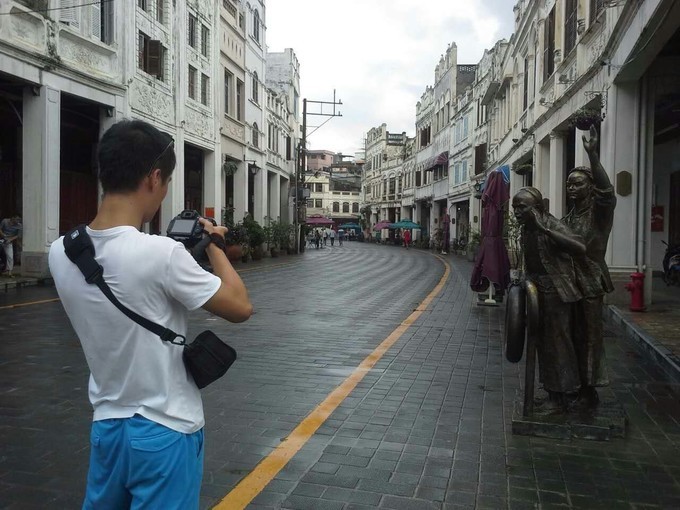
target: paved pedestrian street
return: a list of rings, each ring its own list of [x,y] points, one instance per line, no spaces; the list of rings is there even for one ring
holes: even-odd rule
[[[420,250],[347,242],[341,247],[308,250],[304,254],[238,265],[257,312],[248,322],[232,325],[198,310],[191,318],[191,336],[209,327],[235,347],[240,357],[225,377],[203,391],[206,416],[205,467],[201,508],[392,509],[510,508],[515,509],[552,508],[623,509],[680,508],[680,387],[632,343],[609,326],[607,340],[611,387],[629,417],[626,438],[603,442],[520,437],[510,433],[513,404],[523,376],[523,366],[505,362],[502,346],[503,308],[478,307],[468,285],[471,264],[457,256],[440,257]],[[88,460],[91,410],[87,397],[87,369],[80,347],[52,287],[13,290],[0,297],[0,509],[73,509],[81,506]],[[38,303],[13,308],[8,305],[34,301]]]

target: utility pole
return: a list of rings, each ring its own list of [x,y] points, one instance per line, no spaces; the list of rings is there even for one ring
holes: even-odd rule
[[[333,101],[316,101],[303,99],[303,113],[301,139],[297,152],[295,210],[295,228],[297,243],[296,253],[304,252],[305,244],[305,237],[303,233],[303,227],[306,223],[306,198],[303,194],[305,184],[306,172],[306,159],[307,151],[306,147],[307,139],[307,115],[321,116],[328,117],[327,123],[331,118],[343,116],[339,110],[336,111],[336,106],[342,105],[342,100],[336,100],[336,94],[334,89],[333,96]],[[318,112],[307,112],[307,104],[318,105]],[[324,105],[332,105],[332,112],[324,112]],[[316,127],[312,133],[325,124],[325,122]]]

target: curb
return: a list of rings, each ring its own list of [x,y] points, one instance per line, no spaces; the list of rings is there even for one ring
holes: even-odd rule
[[[12,289],[19,289],[24,287],[37,286],[53,285],[53,280],[50,278],[43,278],[39,279],[31,278],[22,278],[20,277],[15,279],[6,281],[2,280],[0,282],[0,291],[6,292]]]
[[[615,305],[609,305],[605,307],[606,319],[611,323],[622,328],[626,336],[642,347],[660,366],[663,371],[680,384],[680,360],[667,348],[661,344],[653,337],[647,333],[641,328],[625,317],[623,312]]]

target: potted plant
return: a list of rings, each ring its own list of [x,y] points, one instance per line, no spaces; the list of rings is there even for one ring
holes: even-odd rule
[[[266,242],[265,231],[261,225],[248,214],[244,219],[243,223],[247,231],[248,243],[251,249],[251,256],[254,261],[261,260],[263,253],[262,245]]]
[[[527,163],[519,164],[516,163],[512,165],[512,171],[521,176],[523,176],[533,171],[533,166],[531,163]]]
[[[573,113],[570,119],[570,124],[580,130],[587,131],[589,130],[591,126],[600,124],[604,118],[604,114],[599,109],[591,108],[582,108]]]
[[[243,245],[247,243],[247,233],[243,225],[240,221],[239,223],[225,226],[229,229],[226,236],[226,253],[229,260],[233,262],[241,259],[243,254]]]
[[[475,230],[471,230],[468,243],[466,247],[467,257],[468,261],[474,262],[478,250],[481,243],[481,235],[479,231]]]

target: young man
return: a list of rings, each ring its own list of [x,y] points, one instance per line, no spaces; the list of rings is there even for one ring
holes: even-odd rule
[[[203,434],[204,418],[200,392],[183,364],[182,347],[166,342],[128,318],[111,303],[97,286],[86,283],[78,267],[67,258],[61,237],[52,244],[49,255],[50,269],[63,306],[79,338],[90,369],[89,397],[94,409],[91,437],[91,453],[84,509],[160,508],[167,509],[197,509],[203,469]],[[180,334],[186,334],[189,311],[201,307],[231,322],[245,321],[251,316],[252,309],[246,288],[215,239],[205,249],[215,274],[204,271],[181,244],[168,238],[142,233],[139,228],[154,217],[166,194],[176,162],[172,139],[147,123],[139,121],[120,121],[103,134],[98,151],[99,177],[104,194],[98,213],[86,229],[95,247],[95,258],[104,270],[103,276],[115,296],[129,309]],[[206,233],[224,235],[228,230],[201,219]]]
[[[20,237],[22,230],[21,220],[19,216],[14,216],[12,217],[3,219],[0,223],[0,242],[4,251],[6,264],[5,268],[2,274],[10,278],[15,277],[12,273],[14,265],[14,245]]]

